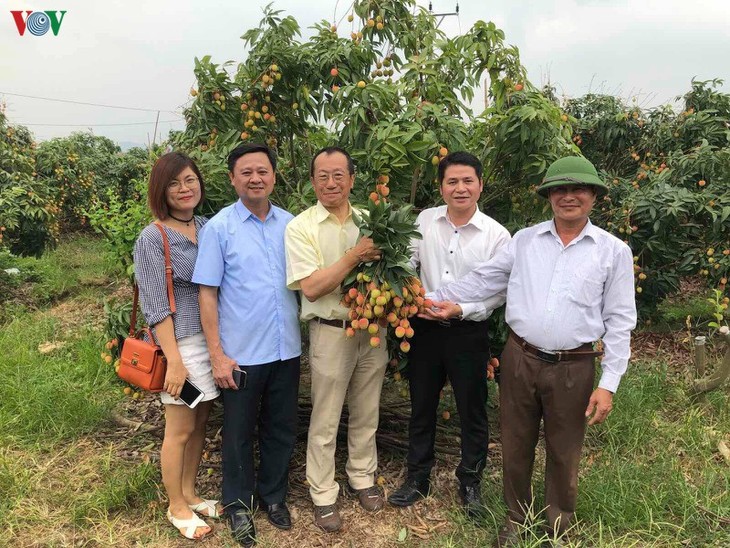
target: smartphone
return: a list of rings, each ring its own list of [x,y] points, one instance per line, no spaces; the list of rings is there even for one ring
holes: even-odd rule
[[[181,391],[179,398],[182,402],[190,408],[194,408],[203,398],[205,394],[194,384],[188,379],[186,379]]]
[[[240,389],[246,388],[247,378],[247,370],[235,369],[232,372],[233,379],[236,385]]]

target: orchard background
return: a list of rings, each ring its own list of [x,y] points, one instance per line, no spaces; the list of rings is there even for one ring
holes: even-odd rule
[[[209,191],[201,212],[211,215],[236,198],[226,174],[225,157],[240,142],[267,142],[280,156],[273,201],[296,215],[315,201],[309,178],[309,159],[318,148],[336,143],[350,151],[356,161],[357,177],[353,199],[363,204],[380,176],[388,176],[392,201],[413,203],[417,210],[439,203],[435,168],[443,150],[470,150],[483,160],[485,189],[479,206],[512,231],[549,217],[548,205],[533,193],[548,165],[561,156],[582,154],[595,164],[612,189],[594,211],[592,220],[628,243],[636,254],[637,296],[643,318],[648,320],[662,299],[679,291],[682,277],[701,275],[709,287],[725,292],[730,260],[730,95],[717,91],[721,80],[691,82],[678,110],[671,104],[646,111],[615,96],[592,94],[577,98],[557,98],[553,87],[537,89],[528,79],[516,48],[506,44],[503,32],[490,23],[479,22],[465,34],[449,38],[438,30],[435,17],[422,10],[413,11],[411,2],[358,2],[339,27],[323,20],[310,40],[302,41],[296,20],[268,7],[260,24],[242,35],[249,55],[239,63],[216,64],[207,55],[195,60],[194,71],[197,83],[186,111],[187,129],[171,136],[167,145],[191,154],[201,168]],[[144,205],[145,181],[151,163],[163,150],[133,149],[125,154],[109,139],[82,133],[37,144],[27,128],[11,126],[0,112],[0,246],[16,255],[38,255],[58,242],[59,233],[91,227],[102,233],[125,268],[130,266],[133,240],[148,220]],[[482,81],[487,109],[474,113],[471,106]]]
[[[395,208],[411,203],[416,211],[440,203],[435,166],[447,151],[468,150],[484,162],[484,190],[479,207],[512,231],[550,217],[549,206],[533,192],[550,162],[565,155],[583,155],[595,164],[611,191],[593,210],[592,221],[628,243],[635,253],[636,296],[640,314],[638,361],[649,360],[637,382],[629,378],[623,408],[640,415],[657,402],[675,410],[693,404],[681,394],[690,376],[690,339],[696,335],[713,336],[728,318],[730,259],[730,94],[720,92],[721,80],[688,82],[688,91],[673,104],[644,110],[632,100],[594,93],[575,98],[557,96],[554,88],[532,85],[515,49],[493,23],[480,22],[460,36],[445,36],[438,28],[436,18],[407,1],[360,1],[339,21],[321,21],[310,38],[303,39],[297,21],[269,6],[260,23],[242,35],[248,54],[238,62],[220,63],[201,53],[192,66],[196,81],[185,109],[187,128],[159,147],[122,152],[114,142],[85,132],[36,144],[29,129],[10,124],[0,109],[0,323],[5,333],[0,343],[10,364],[18,337],[33,343],[17,362],[19,371],[49,340],[83,340],[95,351],[81,357],[84,382],[89,381],[88,404],[94,406],[100,379],[119,395],[111,366],[118,354],[118,343],[128,331],[133,242],[150,217],[145,202],[147,177],[153,161],[169,147],[191,154],[205,177],[207,199],[200,212],[209,216],[236,199],[226,173],[226,156],[241,142],[266,142],[279,157],[273,201],[296,215],[316,200],[309,179],[309,162],[315,150],[334,143],[350,151],[358,169],[353,201],[363,204],[378,182],[387,181]],[[646,516],[629,501],[612,516],[615,526],[639,539],[685,539],[692,531],[719,528],[713,542],[726,539],[730,481],[727,473],[730,451],[717,462],[726,467],[720,475],[682,469],[689,491],[678,498],[706,496],[702,502],[686,502],[698,515],[674,508],[676,491],[655,502],[657,508],[671,508],[668,520],[684,515],[682,531],[642,529]],[[710,400],[710,411],[691,410],[686,424],[699,455],[699,463],[716,457],[728,435],[727,392]],[[607,440],[621,461],[623,442],[635,439],[634,452],[654,425],[618,414],[615,423],[596,433],[590,458],[600,460]],[[68,330],[66,322],[33,335],[36,310],[65,308],[65,300],[84,297],[85,306],[100,308],[94,324]],[[120,508],[135,508],[135,497],[155,502],[155,468],[136,470],[103,506],[106,517]],[[398,424],[407,393],[402,360],[386,383],[396,398],[383,404],[388,420]],[[8,424],[23,423],[7,407],[27,390],[19,378],[14,391],[0,383]],[[20,487],[6,453],[0,453],[0,488]],[[405,424],[402,429],[378,442],[403,452]],[[39,420],[30,445],[57,427]],[[97,408],[69,411],[69,421],[96,416]],[[492,327],[495,341],[504,340],[504,323],[498,313]],[[447,389],[441,425],[445,425],[454,406]],[[58,355],[60,376],[77,350]],[[137,418],[150,421],[154,404],[147,400]],[[446,453],[458,443],[450,437],[439,448]],[[86,520],[96,505],[74,510]],[[101,270],[73,276],[88,263]],[[637,478],[634,492],[653,480]],[[18,532],[24,517],[4,529]],[[75,287],[97,287],[90,297]],[[656,357],[664,344],[671,354]],[[47,347],[52,360],[60,347]],[[0,381],[11,375],[0,366]],[[606,499],[623,500],[608,490]],[[144,396],[127,388],[136,401]],[[673,465],[658,474],[674,474]],[[124,410],[135,410],[128,398]]]

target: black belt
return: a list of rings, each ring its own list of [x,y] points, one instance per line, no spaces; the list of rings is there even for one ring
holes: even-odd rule
[[[526,352],[533,355],[543,361],[550,363],[556,363],[573,359],[589,357],[595,357],[602,356],[603,352],[594,350],[592,343],[586,343],[574,349],[566,350],[550,351],[541,349],[529,343],[511,331],[510,335],[519,346]]]
[[[417,327],[419,329],[458,328],[473,327],[477,327],[481,325],[485,325],[487,321],[460,320],[455,318],[453,318],[446,320],[431,320],[414,317],[410,319],[410,321],[415,330]]]
[[[460,320],[451,318],[453,319],[441,320],[434,323],[441,327],[449,328],[464,327],[474,326],[484,322],[480,322],[468,320]],[[432,324],[435,322],[429,322]]]
[[[344,329],[344,328],[348,327],[349,323],[345,320],[327,319],[321,318],[316,316],[314,319],[318,323],[335,327]]]

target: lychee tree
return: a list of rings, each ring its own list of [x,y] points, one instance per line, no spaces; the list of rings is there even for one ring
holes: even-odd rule
[[[730,274],[730,128],[730,94],[720,92],[721,80],[692,82],[692,89],[682,97],[683,109],[678,113],[667,105],[646,111],[613,97],[592,95],[568,101],[565,108],[575,120],[574,140],[580,143],[581,151],[602,169],[610,187],[609,193],[597,207],[596,222],[626,242],[634,249],[637,299],[644,314],[651,314],[662,298],[677,292],[682,277],[697,275],[706,278],[709,286],[724,293],[721,300],[727,297],[727,279]]]
[[[516,48],[506,45],[504,33],[492,23],[479,22],[465,34],[450,38],[438,29],[436,18],[410,1],[355,2],[351,14],[342,14],[342,21],[317,23],[310,38],[302,41],[296,20],[268,7],[259,25],[243,34],[248,56],[239,65],[215,65],[208,56],[195,60],[196,85],[190,90],[194,101],[186,111],[187,129],[173,140],[195,158],[206,177],[208,193],[205,211],[212,213],[236,198],[226,177],[226,155],[238,142],[264,141],[278,152],[277,186],[272,200],[295,213],[315,202],[309,180],[309,160],[319,147],[335,143],[347,149],[355,159],[358,176],[352,200],[362,205],[383,179],[392,204],[408,202],[421,209],[439,201],[435,180],[439,160],[451,150],[471,150],[484,159],[487,189],[481,207],[509,215],[512,228],[524,226],[527,208],[514,208],[510,197],[528,192],[548,163],[567,152],[578,153],[559,107],[528,82]],[[483,81],[490,107],[477,120],[470,105]]]
[[[191,91],[194,100],[186,112],[188,128],[174,140],[200,160],[212,185],[209,209],[214,211],[234,197],[225,177],[225,156],[237,142],[264,141],[275,147],[281,160],[275,200],[296,212],[314,201],[308,179],[308,161],[319,146],[336,143],[348,149],[356,160],[359,179],[354,198],[363,203],[379,175],[389,176],[392,200],[413,202],[418,208],[434,204],[436,164],[444,151],[477,147],[486,162],[503,161],[505,155],[489,154],[496,142],[474,142],[474,116],[470,104],[484,78],[492,113],[509,112],[518,101],[516,94],[533,101],[542,96],[527,83],[517,49],[504,43],[504,33],[492,23],[479,22],[465,34],[450,38],[438,29],[436,19],[411,1],[355,2],[351,14],[342,14],[342,21],[317,23],[310,39],[302,40],[296,20],[268,7],[260,24],[242,35],[248,50],[245,60],[236,66],[218,66],[207,57],[195,60],[196,85]],[[489,133],[490,138],[505,138],[536,145],[528,162],[540,167],[569,145],[569,131],[565,131],[557,150],[553,141],[541,141],[529,134]],[[560,114],[552,102],[538,102],[528,108],[537,109],[544,122],[560,122]],[[526,180],[516,177],[509,184],[526,186]],[[495,181],[503,169],[489,168]]]
[[[58,226],[55,220],[57,210],[46,187],[35,178],[35,144],[31,134],[24,126],[12,126],[8,124],[2,107],[0,110],[0,247],[5,247],[15,254],[40,256],[46,249],[51,248],[57,243]]]
[[[67,137],[57,138],[43,142],[38,146],[36,156],[36,169],[38,179],[53,195],[57,215],[62,226],[66,229],[78,229],[87,226],[87,218],[85,212],[91,202],[100,199],[109,191],[122,198],[127,195],[126,180],[120,181],[117,177],[117,167],[122,156],[120,148],[110,139],[85,132],[76,132]]]

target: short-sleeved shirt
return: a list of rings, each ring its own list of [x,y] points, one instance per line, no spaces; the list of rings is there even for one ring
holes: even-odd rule
[[[284,245],[284,233],[287,225],[294,217],[284,210],[272,205],[263,222],[239,200],[212,217],[200,235],[198,256],[192,280],[199,284],[218,288],[218,317],[220,341],[225,354],[241,365],[259,365],[293,358],[301,354],[301,346],[296,295],[286,287],[286,267]]]
[[[135,244],[133,254],[136,281],[139,287],[141,308],[147,324],[153,327],[171,315],[166,283],[164,251],[162,237],[157,227],[151,224],[142,230]],[[198,299],[198,285],[191,281],[199,247],[184,235],[162,224],[168,238],[173,274],[173,289],[176,305],[176,312],[172,315],[176,340],[202,332]],[[201,216],[195,216],[196,235],[206,223],[207,219]]]
[[[344,223],[340,223],[339,219],[329,211],[318,201],[317,204],[298,215],[288,226],[286,232],[287,284],[290,289],[299,290],[301,280],[306,278],[316,271],[330,266],[343,257],[346,251],[357,243],[359,231],[352,218],[353,209],[348,203],[349,211]],[[340,302],[342,298],[341,286],[332,292],[319,298],[314,303],[302,298],[301,319],[307,320],[317,317],[328,319],[347,319],[348,310]]]

